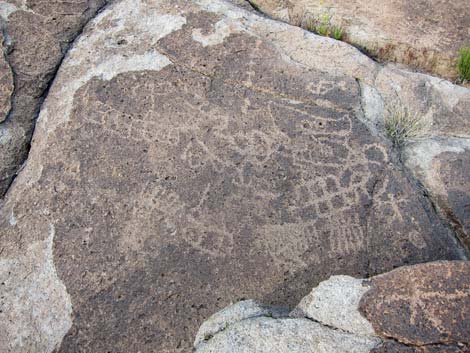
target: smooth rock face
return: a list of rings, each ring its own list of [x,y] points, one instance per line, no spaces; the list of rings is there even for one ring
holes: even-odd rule
[[[259,353],[278,352],[316,352],[425,353],[464,353],[469,351],[470,323],[468,310],[470,297],[470,262],[457,261],[453,262],[437,262],[406,267],[366,280],[356,279],[346,276],[334,276],[323,282],[301,301],[297,308],[290,314],[296,318],[278,317],[274,318],[262,313],[267,308],[259,306],[256,311],[251,302],[247,301],[235,304],[212,316],[203,325],[198,333],[199,340],[195,341],[195,352],[255,352]],[[364,323],[357,320],[356,315],[360,315],[356,297],[361,303],[361,309],[366,316],[362,318],[372,329],[364,331]],[[245,303],[250,303],[249,307],[257,316],[244,315],[246,311]],[[207,327],[218,328],[205,335]],[[367,289],[359,294],[358,284]],[[325,320],[327,310],[331,316]]]
[[[382,69],[350,47],[241,10],[221,1],[119,1],[110,6],[92,22],[66,58],[43,105],[28,163],[15,182],[0,212],[2,258],[17,268],[3,274],[12,289],[1,304],[13,302],[12,309],[0,312],[0,322],[21,321],[25,336],[46,319],[40,314],[21,311],[22,297],[12,297],[15,289],[22,287],[28,269],[21,266],[32,244],[43,244],[53,234],[53,254],[57,274],[46,272],[51,286],[29,289],[29,296],[53,297],[59,291],[54,305],[49,308],[50,326],[62,328],[15,343],[6,352],[33,351],[35,346],[53,348],[71,325],[57,352],[187,352],[202,320],[231,302],[248,297],[272,304],[295,306],[311,287],[335,273],[363,276],[384,272],[403,264],[463,257],[451,233],[423,196],[391,162],[389,143],[369,131],[363,122],[362,95],[357,75],[368,81]],[[36,256],[37,265],[48,263],[51,253],[46,251]],[[4,330],[8,343],[19,333],[7,325]],[[364,344],[373,347],[376,341],[367,339]],[[351,336],[341,334],[349,345]]]
[[[398,0],[385,1],[379,0],[356,0],[352,1],[332,0],[252,0],[253,4],[262,11],[275,18],[290,22],[295,25],[304,25],[311,19],[320,19],[327,13],[331,18],[331,23],[344,28],[346,41],[364,48],[371,54],[382,60],[392,61],[408,65],[435,74],[452,79],[457,77],[456,60],[460,48],[468,44],[470,23],[470,8],[466,0],[459,0],[448,2],[437,0],[418,0],[414,1]]]
[[[104,4],[105,0],[9,0],[0,2],[0,20],[5,37],[2,41],[5,45],[4,51],[7,62],[0,63],[0,198],[2,198],[18,168],[24,161],[28,153],[30,140],[36,118],[45,93],[70,43],[81,30],[83,26],[97,11]],[[12,78],[9,66],[14,73],[15,90],[13,94]],[[2,123],[9,111],[9,120]],[[10,100],[12,108],[10,113]]]
[[[379,335],[393,338],[397,341],[416,346],[447,344],[460,344],[470,350],[470,262],[441,262],[417,265],[398,269],[370,280],[371,289],[361,299],[360,309]]]

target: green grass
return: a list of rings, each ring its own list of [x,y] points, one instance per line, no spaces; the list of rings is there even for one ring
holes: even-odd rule
[[[306,29],[311,32],[315,33],[322,36],[329,37],[333,38],[337,40],[342,40],[344,35],[344,31],[342,27],[338,26],[331,25],[331,16],[326,13],[322,15],[320,19],[311,18],[306,21]]]
[[[343,28],[335,26],[332,28],[331,35],[332,37],[337,40],[342,40],[344,32]]]
[[[459,50],[458,66],[458,70],[460,77],[461,81],[470,81],[470,47],[464,47]]]
[[[316,33],[317,28],[316,25],[316,20],[312,18],[306,20],[306,28],[308,31]]]
[[[416,114],[411,113],[408,109],[399,105],[396,105],[388,108],[388,113],[385,119],[384,123],[386,136],[391,140],[394,145],[398,147],[403,145],[410,139],[418,136],[423,128],[422,118]]]

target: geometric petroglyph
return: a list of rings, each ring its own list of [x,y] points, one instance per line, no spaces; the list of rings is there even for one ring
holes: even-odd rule
[[[113,13],[113,5],[101,14],[100,35],[84,35],[75,46],[74,58],[101,50],[108,28],[126,23],[126,36],[136,38],[133,44],[141,56],[150,51],[165,59],[165,65],[119,72],[111,77],[94,75],[72,92],[62,90],[72,72],[88,72],[87,62],[71,64],[66,60],[50,92],[37,131],[30,160],[6,202],[5,210],[14,210],[20,225],[14,231],[7,227],[6,239],[18,239],[18,244],[40,237],[43,223],[55,225],[54,263],[72,301],[73,323],[58,352],[181,352],[190,350],[195,332],[205,318],[231,302],[246,296],[276,304],[293,305],[315,284],[335,273],[365,276],[411,262],[460,257],[455,244],[449,239],[448,231],[402,174],[390,166],[388,148],[357,119],[361,94],[355,79],[318,72],[284,58],[273,45],[246,22],[250,15],[258,21],[267,21],[245,12],[223,29],[234,29],[206,45],[193,39],[194,32],[207,39],[224,15],[202,11],[193,1],[149,1],[134,7],[124,0],[116,4],[132,6],[133,14]],[[142,37],[142,22],[151,25],[154,18],[183,18],[176,27],[167,20],[161,39]],[[63,101],[71,102],[70,116],[64,119]],[[212,1],[213,8],[228,6],[225,2]],[[41,175],[28,183],[40,165]],[[114,59],[121,54],[115,47]],[[121,55],[126,63],[132,59]]]

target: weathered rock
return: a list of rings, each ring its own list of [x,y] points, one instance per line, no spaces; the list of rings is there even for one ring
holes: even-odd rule
[[[380,340],[372,337],[360,337],[340,331],[333,330],[307,319],[287,319],[277,320],[272,318],[262,317],[247,320],[230,325],[212,338],[196,347],[195,353],[244,353],[248,352],[269,353],[368,353],[379,344]]]
[[[82,29],[84,24],[96,13],[106,0],[51,0],[47,1],[37,0],[9,0],[0,2],[0,20],[5,38],[1,40],[5,45],[6,62],[0,63],[0,198],[4,195],[19,167],[24,161],[27,155],[35,120],[46,92],[70,43]],[[14,77],[15,89],[12,96],[11,69],[15,73]],[[1,123],[9,112],[8,120]]]
[[[8,63],[5,58],[3,42],[4,42],[3,34],[0,33],[0,123],[4,121],[6,117],[10,110],[11,104],[11,97],[14,88],[13,83],[13,75],[10,67]]]
[[[405,151],[405,163],[415,174],[422,181],[449,220],[451,220],[463,243],[470,248],[470,139],[455,139],[435,139],[423,141],[417,141],[409,145]]]
[[[405,267],[368,280],[355,279],[347,276],[335,276],[323,282],[301,301],[293,313],[294,318],[278,317],[274,318],[261,314],[267,308],[261,307],[255,310],[250,303],[251,311],[258,313],[254,318],[244,314],[244,302],[232,306],[214,315],[205,322],[199,331],[195,344],[195,352],[255,352],[259,353],[278,352],[329,352],[412,353],[464,353],[470,351],[470,313],[468,309],[470,298],[470,262],[438,262]],[[359,310],[364,312],[365,316],[358,320]],[[372,329],[365,328],[364,320]],[[207,327],[218,327],[207,332]]]
[[[252,6],[249,1],[245,0],[230,0],[232,3],[246,10],[251,11],[255,11],[255,10]]]
[[[288,316],[288,310],[281,308],[273,308],[262,306],[251,300],[245,300],[232,305],[212,315],[210,319],[204,322],[199,329],[195,339],[194,345],[196,346],[209,339],[221,331],[226,329],[230,325],[244,320],[262,317],[269,317],[273,318],[286,317]]]
[[[345,31],[345,40],[364,49],[372,55],[382,60],[393,61],[400,63],[448,78],[453,79],[457,77],[456,60],[460,48],[468,44],[470,23],[470,8],[466,0],[447,2],[436,0],[431,1],[421,0],[417,1],[395,0],[386,2],[379,0],[368,1],[364,0],[347,1],[335,0],[250,0],[254,5],[267,14],[275,18],[283,20],[295,25],[305,26],[308,21],[321,19],[329,15],[331,25],[342,26]]]
[[[57,352],[187,352],[198,327],[206,317],[230,303],[248,296],[269,304],[296,305],[312,286],[336,273],[366,277],[404,264],[463,257],[462,250],[429,203],[391,162],[390,143],[373,134],[363,122],[363,93],[356,79],[372,86],[376,75],[385,70],[347,44],[320,37],[231,6],[224,1],[124,0],[114,3],[93,20],[65,59],[43,105],[27,165],[16,179],[0,212],[1,257],[14,268],[1,276],[10,288],[0,304],[11,309],[0,312],[0,327],[9,352],[47,350],[56,345],[67,328],[71,327]],[[32,259],[27,250],[48,240],[53,229],[53,254],[59,280],[53,271],[45,271],[49,287],[30,286],[26,296],[13,296],[29,272],[25,260],[49,264],[50,252],[37,253]],[[51,298],[52,306],[31,314],[20,309],[35,297]],[[340,335],[348,345],[356,339],[350,335],[324,331],[327,335]],[[5,323],[13,319],[23,325],[12,327]],[[376,339],[361,339],[369,347]],[[13,340],[23,334],[29,341]]]
[[[401,154],[408,169],[426,188],[433,201],[453,226],[461,241],[468,247],[470,246],[470,233],[468,229],[468,196],[470,192],[470,173],[464,170],[470,145],[470,92],[467,88],[455,86],[448,82],[422,74],[405,72],[393,65],[388,65],[378,73],[373,81],[361,82],[364,113],[364,120],[372,130],[383,134],[385,121],[389,113],[390,108],[402,111],[406,109],[419,119],[420,129],[417,137],[401,147]],[[446,152],[455,154],[455,164],[442,160],[448,156]]]
[[[444,262],[432,263],[400,268],[391,272],[374,278],[370,280],[371,289],[362,297],[360,308],[364,315],[371,323],[376,333],[383,337],[389,337],[406,344],[416,346],[460,343],[470,349],[470,262]]]
[[[298,318],[291,318],[284,316],[273,316],[267,307],[260,306],[250,301],[245,301],[232,305],[213,315],[202,325],[197,334],[194,345],[196,353],[209,352],[227,353],[238,352],[251,352],[266,353],[270,352],[309,353],[327,352],[332,353],[352,352],[357,353],[367,353],[380,345],[381,339],[374,337],[362,337],[328,327],[300,316],[300,312],[297,312]],[[328,297],[318,305],[327,304]],[[346,281],[347,276],[337,276]],[[308,301],[305,297],[303,301]]]
[[[376,75],[372,84],[370,84],[379,96],[386,110],[377,110],[376,112],[382,120],[386,117],[388,108],[393,105],[408,109],[411,113],[416,114],[421,120],[422,126],[419,137],[426,138],[435,136],[448,137],[470,138],[470,119],[468,119],[470,110],[470,90],[464,87],[453,85],[449,82],[438,78],[418,73],[411,73],[400,69],[397,65],[389,64]]]
[[[293,316],[307,317],[328,326],[359,335],[369,336],[374,335],[374,330],[371,324],[363,317],[359,311],[359,304],[362,297],[370,288],[366,285],[362,279],[357,279],[347,276],[333,276],[329,280],[322,282],[305,297],[302,300],[293,312]]]
[[[4,320],[6,314],[8,318],[0,323],[1,332],[0,339],[0,352],[52,352],[56,346],[60,344],[64,336],[71,327],[70,316],[72,312],[71,302],[64,286],[57,276],[53,260],[53,245],[54,229],[51,225],[48,238],[43,241],[35,242],[28,246],[19,257],[0,258],[0,314]],[[9,221],[12,226],[18,221],[12,216]],[[43,339],[42,335],[47,335],[47,339]]]
[[[470,348],[469,345],[461,344],[439,344],[427,346],[409,346],[395,342],[391,341],[387,341],[372,350],[371,353],[468,353]]]

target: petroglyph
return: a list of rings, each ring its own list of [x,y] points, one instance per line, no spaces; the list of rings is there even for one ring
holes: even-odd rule
[[[358,118],[361,100],[358,83],[352,78],[330,74],[288,59],[266,34],[267,29],[287,28],[235,8],[222,1],[205,1],[205,9],[190,1],[123,1],[111,5],[89,27],[66,59],[44,105],[29,161],[11,192],[3,222],[9,222],[12,210],[23,228],[5,234],[9,244],[45,239],[44,226],[55,221],[54,259],[59,276],[65,284],[73,305],[73,324],[57,352],[72,352],[79,346],[90,351],[185,352],[191,347],[196,328],[206,317],[232,301],[244,297],[263,298],[275,304],[293,305],[315,284],[335,273],[364,276],[406,263],[461,256],[440,219],[426,209],[430,206],[390,162],[388,146],[372,134]],[[220,23],[235,23],[235,30],[221,30]],[[50,210],[47,216],[36,212],[37,208]]]

